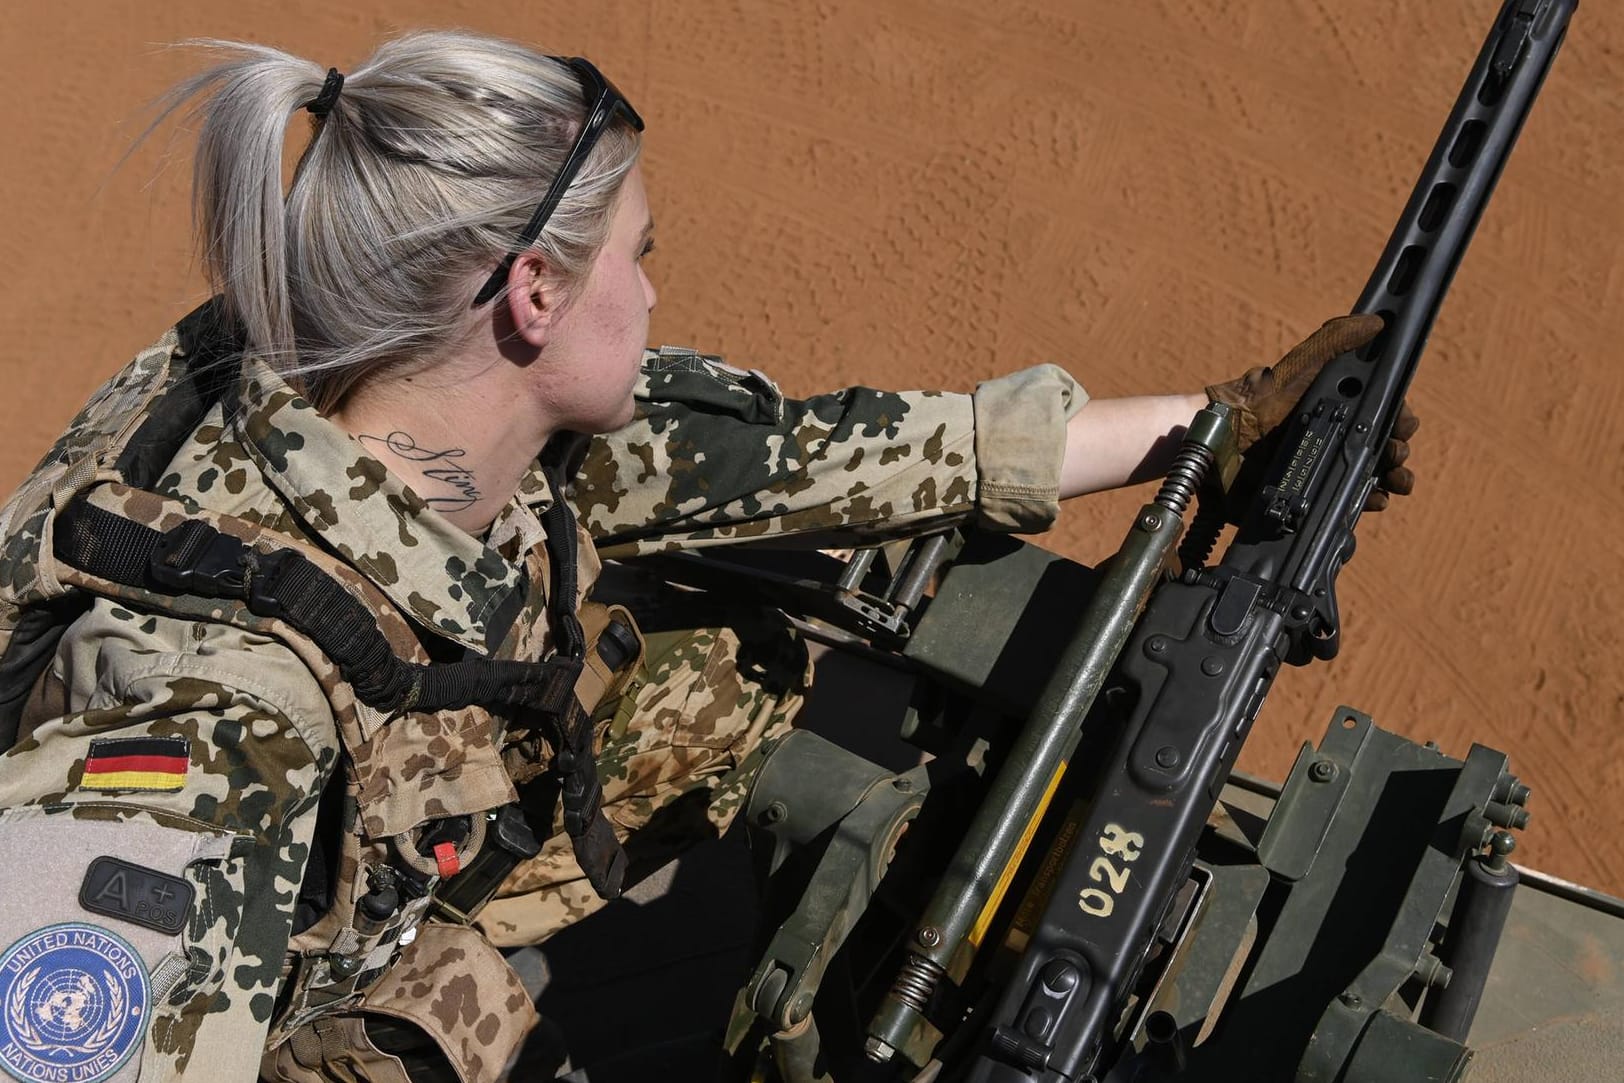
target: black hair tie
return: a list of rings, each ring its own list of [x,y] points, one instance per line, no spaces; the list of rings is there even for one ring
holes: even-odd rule
[[[323,85],[317,96],[305,105],[305,109],[318,118],[323,118],[328,114],[336,103],[345,81],[345,76],[335,68],[330,68]]]

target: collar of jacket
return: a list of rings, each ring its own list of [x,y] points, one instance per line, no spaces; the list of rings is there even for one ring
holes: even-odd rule
[[[546,486],[528,486],[498,514],[485,544],[450,523],[343,430],[322,416],[263,361],[244,361],[234,422],[235,433],[273,490],[298,514],[320,543],[334,551],[381,589],[395,605],[425,626],[480,653],[494,653],[522,599],[524,577],[519,566],[496,550],[495,545],[521,559],[524,550],[543,536],[536,510],[549,502]]]

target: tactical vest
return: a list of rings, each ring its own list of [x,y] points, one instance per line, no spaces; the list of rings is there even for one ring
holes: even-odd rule
[[[213,301],[199,308],[101,387],[0,513],[0,753],[39,724],[36,689],[65,630],[99,595],[136,609],[223,623],[279,639],[307,665],[327,695],[345,754],[324,795],[316,849],[307,866],[268,1046],[312,1036],[307,1024],[355,1007],[406,1018],[434,1034],[435,1022],[418,999],[390,986],[387,974],[404,944],[439,939],[482,948],[511,980],[501,957],[466,926],[517,863],[538,853],[558,801],[578,859],[594,888],[607,899],[619,893],[626,858],[600,810],[591,719],[599,705],[618,694],[642,653],[641,637],[624,609],[588,604],[575,612],[578,527],[559,488],[544,520],[553,573],[555,653],[544,661],[432,660],[417,630],[371,582],[326,552],[244,520],[203,510],[150,490],[212,404],[232,394],[237,347]],[[499,770],[511,781],[504,796],[460,791],[454,779],[428,788],[389,785],[427,731],[461,741],[456,757],[464,776]],[[541,733],[552,754],[503,759],[502,719],[516,717]],[[491,1045],[520,1038],[530,1019],[520,1012]],[[451,1049],[447,1051],[463,1079],[476,1078]]]

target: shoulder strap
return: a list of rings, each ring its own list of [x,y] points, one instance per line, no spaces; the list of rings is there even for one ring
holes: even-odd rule
[[[552,470],[544,471],[553,501],[542,517],[554,580],[549,609],[558,648],[551,661],[569,669],[569,694],[562,714],[555,717],[559,738],[555,743],[554,766],[562,778],[561,801],[565,824],[578,861],[599,896],[612,899],[621,892],[628,860],[601,810],[603,790],[597,774],[591,720],[575,692],[585,653],[585,636],[577,612],[578,539],[574,515]]]
[[[450,663],[417,663],[397,657],[369,609],[319,566],[291,547],[265,552],[200,520],[189,520],[163,532],[100,507],[81,497],[69,502],[57,516],[52,549],[58,560],[97,578],[141,590],[239,601],[254,615],[280,620],[314,643],[336,666],[359,700],[387,714],[473,707],[517,706],[537,712],[551,727],[555,769],[561,776],[566,827],[583,870],[599,894],[608,899],[619,894],[626,866],[625,855],[602,813],[590,724],[574,692],[584,653],[584,637],[573,611],[576,558],[573,516],[560,498],[553,505],[562,509],[561,540],[555,543],[552,522],[546,524],[558,581],[552,598],[555,619],[565,610],[559,641],[570,646],[537,663],[474,657]]]
[[[225,314],[222,298],[214,297],[181,319],[174,327],[176,341],[170,357],[170,371],[164,385],[140,413],[139,421],[117,452],[113,467],[124,483],[143,489],[152,487],[211,407],[227,395],[238,368],[233,362],[241,357],[241,338]]]

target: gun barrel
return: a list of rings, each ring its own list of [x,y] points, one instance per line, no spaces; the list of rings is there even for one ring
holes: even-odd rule
[[[1578,0],[1508,0],[1467,78],[1388,241],[1353,310],[1382,315],[1388,326],[1371,346],[1329,364],[1304,399],[1306,413],[1345,413],[1344,439],[1319,451],[1327,465],[1324,482],[1336,495],[1296,524],[1296,543],[1280,565],[1284,580],[1300,592],[1321,588],[1338,567],[1395,418],[1448,289],[1563,40]],[[1243,542],[1269,535],[1277,524],[1267,523],[1262,531],[1246,531]],[[1300,442],[1282,461],[1296,458],[1300,467],[1305,451]],[[1340,471],[1336,465],[1337,452],[1354,452]],[[1341,522],[1347,530],[1322,528]]]

